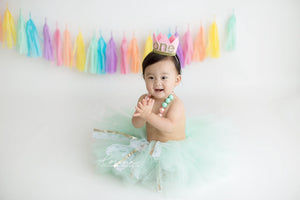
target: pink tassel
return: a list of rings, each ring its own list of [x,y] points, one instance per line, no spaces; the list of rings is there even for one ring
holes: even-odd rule
[[[191,34],[189,28],[188,28],[187,32],[184,34],[183,39],[183,51],[184,59],[184,63],[188,65],[191,63],[193,55],[193,43]]]
[[[127,41],[124,35],[121,46],[121,74],[128,74],[129,72],[128,66],[127,51]]]
[[[58,27],[58,23],[55,25],[57,26],[56,30],[54,34],[54,47],[56,55],[57,63],[58,66],[62,65],[63,61],[62,56],[62,48],[61,43],[60,32]]]

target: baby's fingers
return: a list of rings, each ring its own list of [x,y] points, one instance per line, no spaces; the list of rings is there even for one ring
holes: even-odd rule
[[[152,106],[154,105],[155,100],[151,98],[149,101],[149,105]]]
[[[141,110],[144,106],[145,105],[141,102],[138,102],[138,106]]]
[[[148,98],[147,102],[147,106],[150,105],[151,99],[152,101],[152,98]]]
[[[135,106],[136,112],[137,114],[137,112],[141,112],[142,110],[137,106]]]
[[[142,103],[143,105],[147,105],[148,100],[144,99],[143,98]]]

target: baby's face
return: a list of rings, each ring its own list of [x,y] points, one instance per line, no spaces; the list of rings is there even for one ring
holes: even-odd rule
[[[170,60],[166,59],[153,64],[148,66],[145,70],[144,77],[145,82],[148,93],[154,97],[156,99],[164,99],[168,97],[172,92],[175,86],[176,86],[180,83],[181,79],[181,75],[178,74],[175,67],[174,63]]]

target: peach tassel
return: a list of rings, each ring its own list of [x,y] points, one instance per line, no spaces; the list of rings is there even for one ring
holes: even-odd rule
[[[67,28],[67,24],[64,32],[64,36],[63,51],[63,61],[65,66],[69,66],[72,67],[72,45],[71,41],[70,34]]]
[[[139,51],[137,41],[134,35],[133,36],[133,37],[128,48],[128,60],[130,64],[131,68],[131,71],[134,73],[138,73],[139,71]]]
[[[206,55],[205,54],[205,47],[206,49],[205,40],[205,35],[202,24],[201,26],[198,33],[194,46],[193,59],[193,61],[202,61],[204,60]]]

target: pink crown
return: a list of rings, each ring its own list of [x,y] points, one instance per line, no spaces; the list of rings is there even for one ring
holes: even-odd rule
[[[173,35],[169,38],[161,33],[156,37],[155,33],[153,33],[153,51],[158,54],[169,56],[175,56],[176,54],[179,42],[179,38],[174,35]]]

